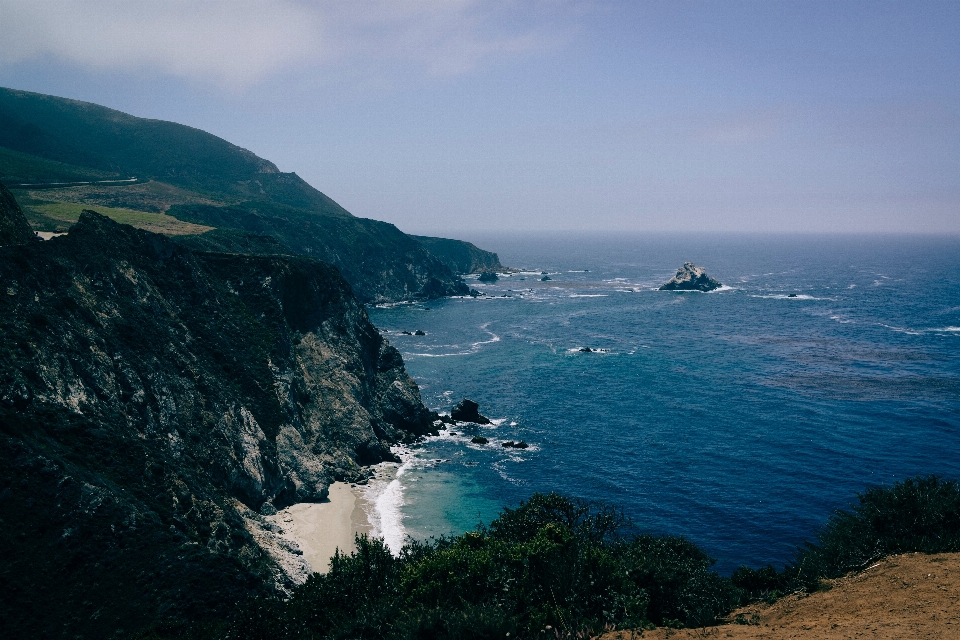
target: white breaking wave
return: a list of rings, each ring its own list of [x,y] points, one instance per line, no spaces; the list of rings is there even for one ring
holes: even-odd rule
[[[899,333],[903,333],[909,335],[922,335],[926,333],[935,333],[960,334],[960,327],[951,326],[935,328],[918,329],[892,326],[880,323],[880,326]]]
[[[406,537],[406,530],[403,524],[404,515],[401,510],[404,504],[403,487],[400,479],[415,463],[415,454],[410,450],[401,446],[391,447],[391,451],[400,457],[402,461],[391,480],[376,480],[369,483],[364,493],[364,497],[373,508],[367,514],[371,527],[371,537],[382,537],[386,545],[394,555],[398,555]],[[380,463],[388,468],[396,463]]]

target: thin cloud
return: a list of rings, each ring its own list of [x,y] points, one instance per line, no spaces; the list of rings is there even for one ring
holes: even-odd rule
[[[570,29],[557,23],[556,16],[576,16],[575,0],[542,0],[530,3],[465,0],[336,0],[323,2],[227,0],[168,0],[161,2],[106,0],[0,0],[0,64],[10,65],[46,57],[97,70],[135,72],[147,70],[243,90],[279,72],[303,67],[331,77],[361,77],[401,65],[413,72],[434,77],[467,73],[488,59],[546,50],[565,41]]]

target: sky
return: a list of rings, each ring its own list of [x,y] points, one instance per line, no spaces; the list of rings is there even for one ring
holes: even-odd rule
[[[891,233],[960,234],[960,1],[825,1],[411,0],[206,0],[0,0],[0,85],[94,102],[139,116],[175,121],[209,131],[295,172],[356,215],[392,222],[408,233],[461,236],[470,232]]]

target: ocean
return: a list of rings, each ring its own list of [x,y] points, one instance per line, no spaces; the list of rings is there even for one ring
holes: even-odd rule
[[[727,574],[738,566],[782,565],[838,509],[850,505],[859,490],[923,474],[960,478],[960,238],[868,236],[602,236],[598,235],[508,236],[494,234],[469,240],[500,255],[501,263],[524,270],[487,285],[468,277],[468,284],[486,295],[368,309],[375,326],[399,349],[428,406],[445,413],[462,398],[472,398],[495,424],[459,426],[402,452],[403,466],[366,487],[375,532],[396,550],[406,539],[463,533],[537,492],[557,491],[570,496],[605,500],[621,507],[641,531],[684,535],[717,559],[716,569]],[[712,293],[656,291],[686,261],[697,263],[726,286]],[[502,441],[528,442],[528,449],[503,448]],[[471,444],[474,434],[488,438],[488,445]]]

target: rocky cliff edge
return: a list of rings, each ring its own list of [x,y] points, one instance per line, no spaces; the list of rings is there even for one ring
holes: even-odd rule
[[[335,267],[307,258],[192,253],[164,237],[118,224],[87,210],[66,237],[0,248],[0,323],[4,337],[0,358],[0,544],[6,556],[0,575],[10,594],[0,608],[0,623],[22,633],[99,637],[148,622],[213,616],[251,594],[278,589],[306,576],[297,548],[261,544],[270,527],[259,515],[289,503],[324,500],[330,481],[362,479],[365,465],[390,458],[389,444],[427,432],[435,416],[425,408],[397,350],[383,340]]]

